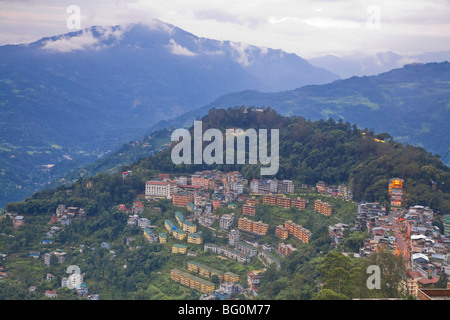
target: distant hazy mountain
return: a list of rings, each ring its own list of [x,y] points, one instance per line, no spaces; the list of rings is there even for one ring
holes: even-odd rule
[[[317,84],[330,82],[339,78],[335,74],[313,66],[300,57],[283,51],[257,47],[228,41],[219,41],[201,38],[158,20],[154,20],[145,25],[137,24],[109,27],[93,27],[57,36],[45,38],[30,44],[0,46],[0,208],[9,200],[17,200],[56,177],[73,167],[93,161],[104,154],[119,147],[125,142],[140,136],[152,125],[163,119],[169,119],[199,107],[223,94],[248,89],[267,91],[287,90],[313,83]]]
[[[309,59],[308,62],[315,66],[327,69],[337,74],[343,79],[353,76],[363,76],[376,75],[396,68],[400,68],[407,64],[417,62],[424,63],[450,61],[450,51],[444,51],[440,52],[435,52],[416,55],[401,56],[393,52],[382,52],[371,55],[364,55],[356,54],[349,56],[340,57],[333,55],[327,55],[315,58]]]
[[[341,119],[357,125],[362,128],[372,129],[376,132],[389,132],[397,141],[423,147],[428,151],[441,156],[446,164],[450,165],[450,137],[450,128],[448,124],[450,120],[450,63],[411,64],[376,76],[354,77],[322,85],[311,85],[293,90],[274,93],[264,93],[253,90],[249,90],[225,95],[198,110],[194,110],[169,122],[163,121],[151,129],[154,130],[170,126],[181,127],[191,124],[194,119],[206,115],[211,108],[225,108],[244,105],[258,107],[269,106],[283,115],[294,114],[313,120],[333,118],[337,120]]]

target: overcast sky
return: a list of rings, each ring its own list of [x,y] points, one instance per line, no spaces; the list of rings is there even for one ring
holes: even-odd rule
[[[402,54],[412,54],[450,50],[450,0],[375,0],[371,1],[361,0],[331,1],[323,0],[263,0],[259,1],[225,0],[220,1],[206,0],[100,0],[96,1],[78,0],[0,0],[0,44],[21,43],[34,41],[46,36],[51,36],[69,32],[66,22],[70,15],[66,12],[69,5],[76,5],[80,8],[81,18],[81,28],[97,25],[106,26],[145,21],[156,18],[181,28],[198,36],[221,40],[237,41],[259,46],[263,46],[295,53],[305,58],[310,58],[326,54],[369,53],[380,51],[392,51]]]

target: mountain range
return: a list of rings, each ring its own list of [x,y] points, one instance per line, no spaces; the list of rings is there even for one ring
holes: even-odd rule
[[[347,56],[327,55],[308,59],[308,62],[313,65],[319,67],[324,68],[337,74],[343,79],[344,79],[354,76],[366,76],[377,75],[394,69],[403,67],[405,64],[418,63],[426,63],[450,61],[450,51],[434,52],[418,54],[401,55],[391,51],[386,51],[368,55],[357,54],[357,53]]]
[[[450,116],[448,80],[450,75],[449,63],[413,64],[373,77],[356,77],[318,86],[308,86],[291,91],[272,93],[263,93],[256,91],[246,91],[224,95],[213,102],[168,121],[164,120],[151,127],[142,139],[126,143],[116,151],[87,166],[71,172],[60,183],[74,181],[80,177],[93,176],[100,172],[117,172],[122,166],[135,162],[167,147],[170,142],[171,132],[177,128],[187,128],[192,126],[194,120],[204,117],[213,109],[228,108],[235,106],[252,106],[261,107],[268,106],[286,115],[295,114],[315,120],[333,118],[338,121],[355,122],[361,128],[367,128],[379,133],[384,132],[383,136],[387,139],[391,138],[391,134],[402,143],[416,145],[438,154],[445,164],[450,165],[449,138],[449,131],[445,124]]]
[[[450,116],[450,63],[411,64],[372,76],[354,76],[359,72],[349,66],[347,70],[352,77],[342,80],[346,75],[334,68],[332,72],[316,66],[320,64],[318,59],[307,61],[297,55],[278,50],[229,41],[220,41],[201,38],[176,27],[154,19],[147,24],[107,27],[93,27],[62,35],[44,38],[31,44],[0,46],[0,208],[10,201],[17,201],[63,177],[70,181],[78,176],[116,169],[125,163],[131,163],[164,148],[169,138],[169,128],[178,128],[192,125],[192,121],[207,114],[210,109],[240,106],[269,106],[283,115],[295,114],[313,120],[332,118],[352,123],[379,132],[388,132],[398,141],[424,147],[430,152],[438,154],[449,164],[450,135],[446,125]],[[378,55],[378,60],[384,61],[383,68],[390,68],[406,60],[394,53]],[[446,52],[429,55],[421,59],[442,59]],[[334,64],[346,68],[342,60],[335,60]]]
[[[247,90],[222,96],[201,108],[190,112],[169,122],[163,121],[148,132],[170,126],[182,127],[199,117],[206,115],[211,108],[225,108],[244,105],[258,107],[269,106],[282,115],[298,115],[311,120],[315,120],[331,118],[357,124],[361,128],[366,128],[379,132],[388,132],[397,141],[425,148],[429,152],[440,155],[443,161],[448,165],[450,164],[448,153],[450,149],[450,132],[447,124],[450,118],[450,63],[445,61],[440,63],[412,64],[374,76],[354,77],[322,85],[310,85],[292,90],[270,93],[266,93],[253,90]]]

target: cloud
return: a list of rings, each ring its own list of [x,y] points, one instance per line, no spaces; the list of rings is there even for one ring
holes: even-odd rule
[[[84,29],[74,36],[69,34],[62,36],[55,40],[49,40],[45,42],[42,48],[43,50],[47,50],[51,52],[69,52],[81,50],[99,50],[108,47],[103,41],[110,40],[116,42],[121,40],[125,29],[108,27],[105,28],[101,27],[93,27],[90,29]],[[97,38],[93,33],[94,31],[100,35]]]
[[[397,61],[396,62],[398,66],[402,67],[407,64],[410,64],[419,62],[421,61],[417,58],[413,57],[403,57]]]
[[[207,10],[202,10],[194,12],[194,14],[195,18],[199,19],[210,20],[215,20],[215,21],[227,23],[228,22],[241,24],[243,21],[236,15],[230,14],[222,10],[214,9],[209,9]]]
[[[291,17],[287,17],[289,16],[278,18],[274,16],[273,16],[268,19],[268,21],[269,23],[274,24],[285,22],[291,20],[295,21],[299,21],[300,20],[299,18]]]
[[[172,26],[157,19],[148,19],[138,22],[148,27],[150,30],[154,30],[163,31],[171,35],[175,33],[175,28]]]
[[[175,29],[163,24],[159,25],[148,21],[153,17],[185,30],[197,36],[226,41],[245,42],[254,45],[281,49],[287,52],[294,52],[304,57],[310,57],[330,53],[365,52],[379,48],[386,48],[391,51],[402,52],[440,51],[449,50],[450,36],[450,24],[448,19],[450,12],[450,0],[435,0],[399,1],[381,0],[368,2],[357,0],[334,1],[330,0],[312,0],[298,1],[286,0],[242,1],[238,0],[220,1],[193,0],[188,2],[182,0],[160,1],[136,0],[95,1],[77,0],[76,4],[81,8],[81,24],[83,28],[95,25],[120,25],[140,22],[149,24],[151,28],[165,28],[170,35]],[[66,25],[68,3],[57,0],[30,0],[24,1],[0,0],[2,6],[0,12],[0,44],[36,41],[41,38],[68,32]],[[79,39],[61,39],[56,43],[48,43],[47,49],[72,51],[88,48],[102,48],[90,34],[82,34]],[[381,29],[369,30],[366,23],[371,14],[366,11],[371,3],[380,7]],[[180,48],[171,43],[175,52],[192,55],[192,51]],[[240,60],[245,63],[245,53]]]
[[[98,39],[93,36],[92,32],[90,30],[81,32],[79,36],[67,37],[63,37],[54,41],[52,40],[47,41],[41,49],[47,50],[51,52],[70,52],[79,50],[92,49],[99,49],[99,44]]]
[[[240,43],[234,42],[230,42],[230,46],[234,49],[237,54],[237,62],[244,66],[248,66],[251,64],[249,60],[249,54],[248,49],[251,47],[245,43],[239,42]]]
[[[172,39],[170,39],[169,43],[167,46],[167,47],[170,51],[172,54],[186,56],[196,56],[197,54],[182,46],[178,44]]]
[[[361,25],[361,23],[349,20],[344,20],[325,18],[309,18],[311,19],[306,19],[300,20],[303,22],[311,26],[319,28],[327,28],[348,29],[359,28]]]

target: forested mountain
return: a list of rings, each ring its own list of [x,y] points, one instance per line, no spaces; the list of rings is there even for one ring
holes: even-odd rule
[[[37,292],[58,287],[65,272],[65,264],[53,263],[48,268],[41,259],[36,260],[28,256],[29,250],[66,250],[68,257],[66,263],[79,265],[91,292],[100,294],[101,299],[198,299],[198,292],[175,283],[170,279],[170,269],[182,268],[191,257],[173,254],[167,244],[148,243],[139,229],[127,226],[127,215],[117,209],[119,203],[129,208],[144,190],[145,182],[162,172],[174,175],[187,175],[196,171],[217,169],[225,171],[240,170],[247,179],[260,177],[260,165],[198,165],[172,164],[171,155],[173,145],[120,170],[129,170],[133,173],[124,179],[121,172],[114,174],[100,173],[92,177],[81,177],[73,184],[41,191],[21,202],[10,203],[5,207],[8,211],[24,215],[27,222],[25,226],[14,229],[8,217],[1,217],[0,225],[5,235],[0,238],[1,251],[12,256],[5,264],[10,276],[0,283],[0,296],[9,299],[39,299],[39,294],[28,292],[27,287],[39,283]],[[421,148],[403,145],[393,140],[390,134],[361,130],[348,122],[329,120],[310,121],[297,116],[284,117],[269,109],[240,108],[212,109],[202,120],[203,129],[214,128],[223,130],[230,128],[280,129],[280,169],[276,175],[277,179],[292,179],[297,186],[304,182],[310,186],[321,180],[331,183],[349,183],[356,200],[378,201],[389,208],[388,195],[388,182],[391,177],[401,177],[405,180],[404,187],[406,205],[428,205],[440,214],[450,212],[450,170],[438,159]],[[266,299],[345,299],[365,297],[401,297],[399,290],[400,273],[405,271],[400,258],[388,253],[374,254],[368,258],[350,258],[330,249],[328,226],[338,221],[353,224],[357,204],[345,200],[328,198],[336,210],[331,218],[318,214],[309,207],[302,211],[266,206],[258,207],[256,218],[270,224],[269,232],[259,241],[276,245],[279,241],[274,232],[274,227],[285,219],[292,219],[312,231],[313,235],[309,243],[296,242],[298,250],[282,260],[280,270],[272,263],[263,274],[258,298]],[[190,249],[197,253],[196,259],[210,266],[237,273],[240,277],[239,283],[247,285],[247,272],[265,267],[256,256],[250,263],[242,264],[229,260],[222,260],[204,251],[202,246],[191,244]],[[42,245],[41,240],[48,230],[50,218],[59,204],[86,208],[86,218],[74,220],[55,235],[52,245]],[[142,216],[147,218],[160,230],[164,230],[164,219],[174,219],[174,212],[183,209],[173,206],[169,200],[149,201]],[[390,274],[383,274],[383,290],[367,290],[365,269],[376,261],[389,266]],[[344,248],[355,251],[368,234],[357,231],[344,236]],[[225,244],[227,238],[217,237],[212,228],[201,227],[205,242]],[[80,299],[74,291],[58,289],[60,299]],[[233,212],[240,216],[240,203],[237,208],[219,208],[215,214]],[[43,282],[40,277],[49,271],[57,275],[56,280]],[[303,197],[318,197],[304,190]],[[433,189],[430,179],[440,183]],[[326,284],[323,288],[319,288],[319,281]],[[111,249],[101,247],[105,242]]]
[[[132,175],[123,180],[121,172],[114,174],[100,173],[93,177],[80,178],[72,184],[38,192],[24,201],[8,204],[5,209],[25,216],[26,225],[15,230],[7,217],[0,218],[0,225],[5,235],[0,240],[0,249],[8,255],[15,254],[5,265],[13,280],[8,279],[0,284],[0,295],[7,298],[35,299],[40,295],[28,293],[27,286],[40,282],[39,290],[56,287],[65,271],[64,265],[54,263],[47,268],[41,260],[28,257],[28,250],[47,250],[64,249],[70,252],[67,263],[79,265],[86,274],[85,279],[91,292],[99,293],[103,299],[197,299],[199,293],[171,282],[169,275],[171,269],[186,265],[186,257],[172,254],[164,244],[149,244],[138,230],[128,227],[125,214],[117,210],[118,203],[130,207],[137,196],[143,193],[145,182],[159,173],[185,175],[200,170],[218,169],[223,171],[240,170],[247,179],[258,178],[260,165],[174,165],[170,159],[173,145],[122,170],[131,170]],[[395,176],[405,178],[406,205],[426,204],[441,214],[450,211],[450,169],[442,164],[440,160],[421,148],[406,146],[394,141],[387,133],[375,133],[369,130],[361,130],[348,122],[329,120],[310,121],[296,116],[284,117],[269,108],[262,109],[242,108],[213,109],[202,119],[203,129],[213,128],[280,129],[280,168],[277,179],[292,179],[297,186],[301,183],[312,185],[321,180],[331,183],[349,183],[353,191],[355,200],[378,201],[388,206],[388,179]],[[398,294],[398,286],[369,292],[365,284],[365,266],[372,264],[371,259],[401,268],[402,262],[390,254],[377,254],[367,259],[352,259],[330,250],[327,226],[341,220],[351,224],[356,212],[356,204],[347,201],[330,199],[337,210],[332,217],[319,216],[310,209],[301,211],[264,207],[258,209],[257,218],[271,224],[272,230],[260,240],[275,244],[280,240],[274,236],[273,229],[281,217],[289,217],[313,231],[313,236],[309,244],[297,243],[298,251],[283,260],[279,270],[272,264],[264,274],[261,282],[260,297],[267,299],[348,299],[354,297],[391,297]],[[57,234],[51,247],[39,243],[49,227],[48,221],[59,204],[86,208],[86,219],[76,219]],[[230,270],[239,274],[244,285],[248,271],[263,267],[257,258],[245,266],[232,261],[219,262],[196,245],[191,245],[193,250],[199,253],[198,259],[209,265]],[[167,199],[147,204],[144,214],[158,228],[164,228],[164,219],[173,219],[175,209]],[[346,236],[343,243],[350,250],[356,250],[367,235],[357,232]],[[202,229],[205,240],[221,243],[226,240],[213,236],[209,228]],[[79,299],[73,291],[57,289],[61,299]],[[41,274],[49,272],[59,275],[56,282],[40,281]],[[337,269],[346,280],[344,285],[334,285]],[[394,284],[399,281],[396,269],[391,268]],[[317,289],[319,280],[328,283],[322,290]],[[111,251],[97,246],[105,242],[111,246]],[[439,182],[436,188],[431,188],[430,179]],[[221,208],[217,214],[237,210]]]
[[[126,143],[120,149],[101,160],[71,173],[65,177],[71,181],[88,172],[92,174],[113,169],[117,170],[118,166],[131,163],[149,155],[150,148],[145,149],[140,146],[145,143],[155,144],[151,137],[158,137],[157,141],[163,144],[170,142],[170,132],[177,128],[190,127],[195,119],[205,116],[211,108],[228,108],[248,103],[252,106],[269,106],[283,114],[296,114],[307,119],[315,120],[333,118],[337,120],[342,119],[356,124],[360,129],[369,128],[377,132],[389,132],[396,141],[424,147],[428,151],[439,154],[446,166],[450,165],[449,140],[450,133],[445,123],[450,118],[448,100],[449,90],[447,84],[450,75],[447,62],[442,64],[412,65],[374,77],[356,77],[326,85],[305,87],[292,91],[273,93],[262,93],[254,91],[247,91],[225,95],[203,107],[186,113],[173,119],[161,121],[150,128],[140,145],[133,142]],[[381,101],[376,103],[370,101]]]
[[[223,131],[227,128],[280,129],[280,146],[279,144],[280,164],[276,179],[289,179],[298,183],[315,184],[319,179],[331,184],[349,182],[356,201],[377,201],[388,205],[386,189],[390,178],[395,176],[405,179],[405,190],[408,195],[407,204],[427,204],[435,209],[450,213],[450,169],[437,158],[422,148],[397,143],[388,133],[376,133],[368,129],[362,130],[355,125],[342,120],[336,121],[332,119],[312,121],[296,116],[287,117],[280,115],[270,108],[266,108],[261,112],[245,106],[226,109],[211,109],[206,116],[202,118],[203,129],[216,128]],[[51,212],[61,196],[59,190],[74,189],[71,198],[80,204],[85,200],[93,206],[91,214],[95,214],[99,207],[106,208],[120,202],[130,202],[134,196],[143,191],[144,183],[153,173],[164,172],[177,174],[216,169],[224,171],[240,170],[247,179],[259,178],[261,165],[239,164],[229,165],[185,164],[175,165],[171,159],[171,146],[149,157],[143,158],[134,164],[122,167],[121,170],[133,170],[133,177],[125,183],[121,181],[121,172],[112,175],[106,174],[98,174],[93,178],[89,177],[81,178],[74,184],[36,193],[24,202],[11,203],[6,208],[11,211],[27,213]],[[92,180],[97,181],[93,188],[85,189],[85,182]],[[433,191],[431,181],[438,181],[438,187]],[[99,201],[97,192],[101,192],[104,198]]]
[[[148,23],[109,27],[96,26],[62,35],[44,38],[33,43],[18,45],[3,45],[0,49],[0,208],[8,201],[19,200],[56,178],[61,178],[69,170],[92,162],[132,139],[140,138],[149,127],[161,120],[175,117],[205,104],[223,94],[248,89],[274,91],[291,89],[307,84],[322,84],[338,79],[336,75],[311,65],[299,56],[282,51],[227,41],[219,41],[198,37],[174,26],[155,20]],[[48,166],[56,165],[54,169],[48,170]]]
[[[312,120],[326,119],[331,118],[355,124],[362,129],[367,128],[377,132],[388,132],[396,141],[422,147],[428,151],[441,156],[445,164],[450,165],[450,132],[447,124],[450,119],[450,62],[417,64],[410,65],[375,76],[353,77],[348,79],[335,81],[329,84],[305,86],[294,90],[271,93],[264,93],[250,90],[224,95],[200,109],[192,111],[170,122],[171,126],[182,127],[188,122],[198,117],[205,116],[210,108],[225,108],[244,105],[257,107],[269,106],[282,115],[297,115]],[[168,127],[168,122],[164,121],[152,129]]]

